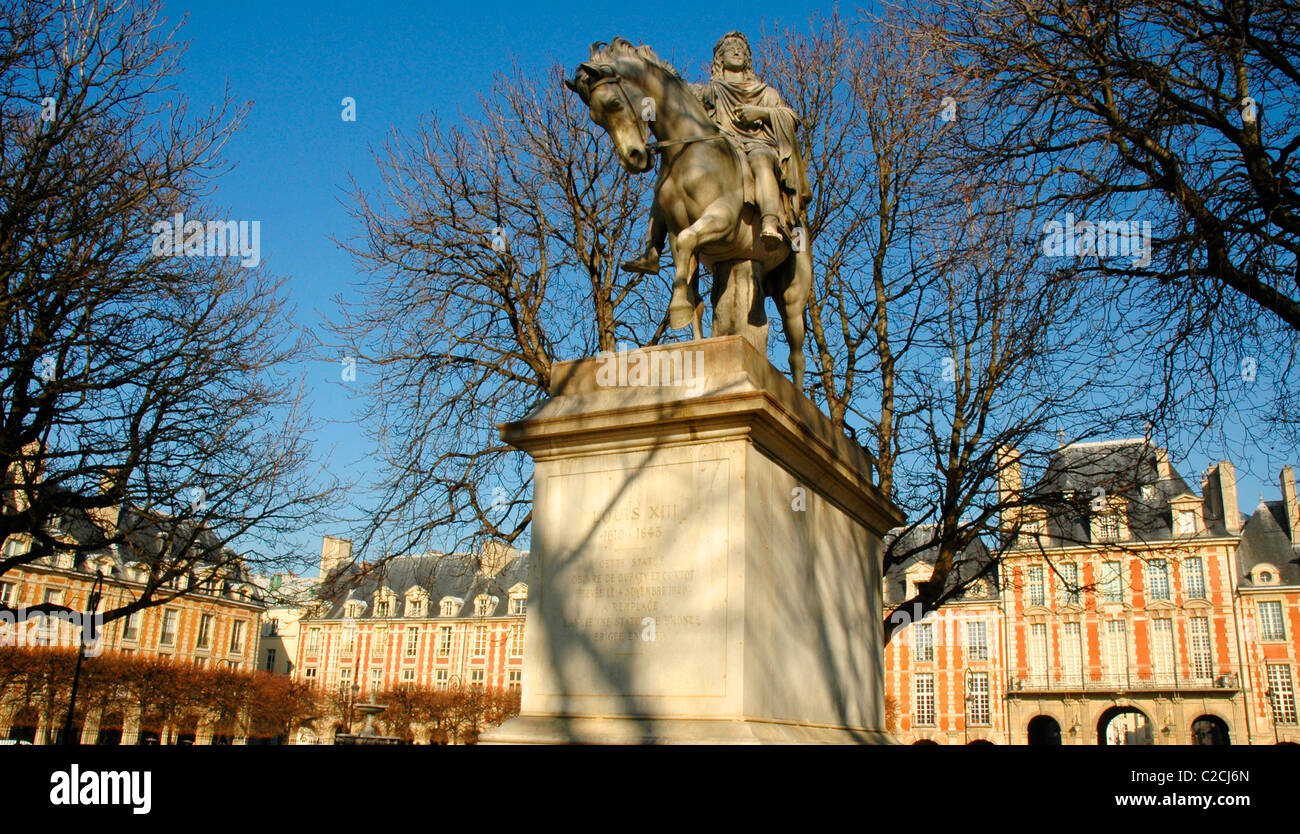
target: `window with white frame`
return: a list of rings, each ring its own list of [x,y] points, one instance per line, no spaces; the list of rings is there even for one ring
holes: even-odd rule
[[[440,626],[438,630],[438,642],[437,653],[439,657],[450,657],[452,638],[452,630],[450,626]]]
[[[372,668],[370,671],[370,688],[371,692],[375,692],[381,689],[383,677],[383,668]]]
[[[1043,623],[1032,623],[1029,628],[1029,676],[1031,684],[1037,686],[1045,686],[1048,680],[1048,672],[1050,665],[1047,631],[1047,625]]]
[[[1118,541],[1121,536],[1120,518],[1116,512],[1107,512],[1094,517],[1094,528],[1097,542],[1111,542]]]
[[[234,654],[242,654],[244,650],[244,645],[245,621],[234,621],[232,625],[229,653]]]
[[[355,626],[348,626],[343,629],[342,653],[352,653],[355,649],[357,632]]]
[[[968,695],[969,701],[969,720],[972,725],[989,725],[990,718],[989,676],[987,672],[972,672],[969,676],[970,691]]]
[[[1117,619],[1106,621],[1107,659],[1107,677],[1112,684],[1128,681],[1129,671],[1128,628],[1126,621]]]
[[[382,657],[386,651],[387,633],[386,627],[379,627],[374,630],[371,645],[371,653],[372,657]]]
[[[7,582],[0,582],[0,604],[10,605],[14,604],[13,596],[15,584]]]
[[[917,623],[914,627],[914,661],[919,662],[934,662],[934,632],[932,623]]]
[[[935,722],[935,702],[934,679],[933,674],[926,673],[915,675],[915,706],[914,713],[915,723],[920,726],[933,726]]]
[[[317,668],[306,668],[304,671],[304,675],[309,685],[314,687],[317,681]]]
[[[1080,606],[1079,578],[1078,564],[1071,562],[1060,565],[1061,583],[1061,601],[1063,605],[1072,606]]]
[[[1103,601],[1109,603],[1122,603],[1124,599],[1121,564],[1119,561],[1105,561],[1102,566]]]
[[[1176,527],[1178,535],[1189,535],[1197,532],[1197,515],[1195,509],[1178,509],[1176,512]]]
[[[515,596],[510,599],[510,615],[524,615],[526,612],[526,607],[527,601],[526,597],[520,596]]]
[[[486,595],[478,595],[474,601],[474,616],[479,617],[484,617],[490,615],[495,608],[496,604],[496,598]]]
[[[1286,640],[1282,603],[1278,601],[1260,601],[1258,605],[1260,628],[1260,639],[1264,640],[1277,641]]]
[[[1210,635],[1209,620],[1204,617],[1195,617],[1190,620],[1192,662],[1194,678],[1204,681],[1210,680],[1213,676],[1213,666]]]
[[[1277,724],[1293,725],[1297,723],[1297,713],[1292,674],[1290,666],[1283,664],[1267,664],[1268,692],[1271,702],[1274,719]]]
[[[1061,638],[1061,656],[1062,676],[1065,683],[1069,685],[1078,686],[1083,685],[1084,679],[1081,624],[1076,621],[1062,623]]]
[[[1163,683],[1173,682],[1175,676],[1175,653],[1174,624],[1172,620],[1167,618],[1152,620],[1152,636],[1153,640],[1152,653],[1153,674],[1155,681]]]
[[[971,620],[966,623],[967,653],[970,660],[984,661],[989,659],[988,627],[984,620]]]
[[[480,658],[486,656],[487,646],[487,632],[488,630],[486,625],[479,625],[475,627],[473,650],[473,657]]]
[[[521,687],[522,681],[522,670],[518,669],[512,669],[508,671],[508,688],[513,689],[517,689]]]
[[[452,598],[444,598],[440,604],[440,615],[444,617],[451,617],[456,615],[460,606],[459,600]]]
[[[308,629],[308,636],[306,648],[307,655],[314,655],[318,653],[321,633],[321,629],[316,627]]]
[[[1043,567],[1038,565],[1028,567],[1027,576],[1027,580],[1029,596],[1029,605],[1034,606],[1045,606],[1044,572]]]
[[[471,686],[478,687],[484,686],[485,680],[485,670],[481,669],[473,669],[470,674],[471,674],[470,680]]]
[[[348,667],[343,667],[339,669],[339,683],[341,689],[352,684],[352,678],[353,670]]]
[[[196,639],[196,649],[210,649],[212,629],[214,620],[214,616],[210,614],[202,614],[200,618],[198,632]]]
[[[378,618],[387,618],[391,616],[392,606],[391,600],[386,597],[380,597],[376,599],[375,608],[375,616]]]
[[[405,614],[408,618],[417,618],[424,617],[427,604],[427,598],[422,595],[412,595],[407,598]]]
[[[523,635],[523,625],[519,623],[511,625],[510,634],[510,657],[522,657],[524,652]]]
[[[276,655],[277,653],[275,648],[268,648],[267,650],[266,671],[274,673],[275,669]]]
[[[1202,557],[1190,557],[1184,560],[1183,565],[1186,576],[1186,592],[1189,599],[1206,599],[1204,564]]]
[[[160,645],[174,645],[176,638],[176,626],[178,617],[178,613],[176,609],[164,609],[163,614],[161,630],[159,641]]]
[[[447,690],[449,682],[449,671],[446,669],[439,669],[435,671],[435,686],[439,689]]]
[[[126,616],[123,627],[122,639],[128,641],[134,641],[138,639],[139,630],[140,612],[134,612]]]
[[[419,634],[419,627],[415,626],[409,626],[406,630],[405,657],[414,657],[418,654]]]
[[[415,681],[415,669],[404,669],[402,672],[402,679],[403,683],[411,683]]]
[[[345,614],[348,618],[355,619],[361,616],[363,608],[361,602],[353,600],[347,603],[345,607]]]
[[[1152,600],[1170,600],[1170,586],[1168,572],[1168,563],[1166,559],[1153,559],[1146,562],[1149,594]]]

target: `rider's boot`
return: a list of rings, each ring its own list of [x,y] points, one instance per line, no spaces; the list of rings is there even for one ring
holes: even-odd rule
[[[622,270],[641,274],[654,275],[660,271],[659,251],[655,247],[649,246],[639,258],[622,263]]]
[[[779,219],[777,215],[773,214],[764,214],[762,218],[762,225],[760,234],[760,238],[763,244],[769,251],[778,248],[784,240],[780,228]]]
[[[674,281],[672,295],[668,309],[669,317],[669,324],[672,329],[679,329],[692,324],[694,315],[694,306],[691,302],[689,295],[687,281]]]

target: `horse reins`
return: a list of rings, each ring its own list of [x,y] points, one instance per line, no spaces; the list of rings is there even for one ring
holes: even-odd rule
[[[645,119],[638,116],[637,120],[640,130],[642,140],[650,153],[661,153],[663,148],[705,141],[713,141],[725,138],[721,132],[711,136],[698,136],[660,141],[650,141],[650,132]],[[625,104],[630,112],[637,115],[638,111],[633,107],[631,98],[623,84],[623,79],[617,72],[609,76],[602,77],[589,85],[589,90],[593,90],[602,84],[613,83],[617,85]]]

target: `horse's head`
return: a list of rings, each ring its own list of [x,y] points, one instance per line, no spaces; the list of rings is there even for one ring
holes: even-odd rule
[[[621,163],[629,172],[637,174],[649,171],[653,166],[653,155],[649,148],[650,133],[646,122],[643,118],[643,101],[646,94],[639,81],[639,73],[627,71],[636,69],[627,61],[614,61],[598,59],[601,49],[593,46],[593,60],[581,64],[577,69],[573,79],[564,79],[566,87],[578,94],[589,107],[591,120],[601,127],[611,136]]]

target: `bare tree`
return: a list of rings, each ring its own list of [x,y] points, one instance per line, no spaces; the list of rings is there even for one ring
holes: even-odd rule
[[[556,65],[543,78],[502,77],[482,100],[482,115],[451,131],[431,119],[409,137],[396,136],[378,159],[386,195],[380,202],[357,190],[355,214],[365,232],[349,248],[369,274],[358,309],[341,303],[334,333],[344,350],[359,358],[358,391],[381,465],[376,511],[361,539],[376,553],[402,553],[434,548],[452,551],[474,538],[514,542],[528,529],[531,486],[526,457],[498,441],[496,422],[521,418],[547,393],[554,361],[656,342],[666,333],[662,296],[667,281],[621,272],[619,264],[639,247],[635,228],[648,209],[647,181],[633,182],[616,163],[613,152],[580,103],[561,86],[564,70]]]
[[[1300,193],[1296,186],[1300,107],[1300,22],[1293,5],[1282,0],[1166,3],[1141,0],[1081,5],[1049,0],[977,3],[959,1],[916,9],[914,18],[942,30],[964,75],[980,83],[983,134],[972,136],[972,167],[981,168],[992,160],[1022,160],[1046,219],[1077,231],[1065,244],[1079,276],[1096,280],[1097,311],[1108,312],[1106,327],[1127,334],[1131,351],[1144,350],[1155,393],[1150,408],[1153,418],[1170,426],[1195,415],[1203,428],[1213,428],[1225,410],[1251,410],[1259,422],[1275,424],[1291,444],[1300,436],[1294,410],[1300,391]],[[1131,223],[1146,224],[1144,252],[1117,251],[1115,230]]]
[[[298,386],[282,372],[298,349],[280,285],[246,258],[204,257],[213,231],[198,220],[215,212],[204,198],[222,167],[219,152],[242,116],[227,101],[199,118],[187,116],[185,101],[167,90],[180,55],[154,4],[47,2],[6,4],[0,14],[0,197],[0,407],[0,540],[7,541],[0,572],[65,556],[77,561],[107,555],[114,563],[144,566],[143,587],[123,605],[104,613],[109,620],[167,600],[255,563],[270,568],[289,555],[284,534],[295,533],[325,508],[328,489],[317,483]],[[183,250],[170,250],[160,229],[180,214],[199,224],[173,230],[186,236]]]

